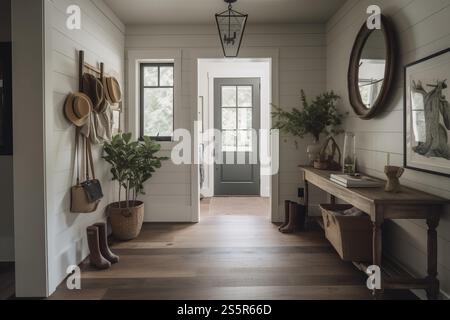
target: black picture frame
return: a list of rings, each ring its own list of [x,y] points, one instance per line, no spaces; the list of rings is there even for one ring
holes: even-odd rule
[[[408,105],[410,91],[408,91],[409,86],[408,81],[408,72],[410,68],[414,67],[447,54],[449,54],[449,65],[450,63],[450,48],[448,48],[443,50],[419,60],[404,66],[404,106],[404,146],[404,167],[408,169],[429,174],[446,177],[450,178],[450,174],[437,171],[430,169],[416,167],[410,164],[408,160],[409,153],[408,140],[409,136],[408,123],[410,120],[411,113],[410,115]],[[447,85],[450,89],[450,73],[448,78],[443,80],[447,80]],[[450,93],[447,97],[447,101],[450,97]],[[450,170],[450,160],[448,160],[449,166]]]
[[[0,156],[8,156],[13,155],[13,127],[12,120],[13,122],[12,109],[12,46],[11,42],[0,42],[0,83],[0,107]]]

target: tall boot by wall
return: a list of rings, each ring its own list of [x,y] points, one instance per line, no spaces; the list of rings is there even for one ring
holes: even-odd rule
[[[87,234],[88,242],[90,253],[90,258],[89,256],[91,266],[96,268],[100,270],[104,270],[111,267],[111,263],[103,257],[100,250],[99,235],[99,228],[95,226],[87,227]]]
[[[108,244],[107,233],[107,228],[106,223],[98,223],[94,225],[94,226],[98,228],[99,232],[99,237],[100,251],[102,256],[112,264],[115,264],[119,262],[119,256],[115,255],[110,249]]]
[[[300,230],[300,220],[298,204],[293,202],[290,203],[289,216],[289,221],[288,225],[280,230],[283,233],[294,233]]]
[[[290,213],[290,206],[291,202],[290,200],[286,200],[285,203],[285,218],[284,222],[279,228],[280,231],[286,227],[289,223]]]

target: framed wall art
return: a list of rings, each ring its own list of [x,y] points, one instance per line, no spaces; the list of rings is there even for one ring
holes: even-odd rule
[[[406,66],[404,70],[405,74],[405,118],[404,143],[405,149],[404,156],[405,168],[450,177],[450,80],[450,48]]]

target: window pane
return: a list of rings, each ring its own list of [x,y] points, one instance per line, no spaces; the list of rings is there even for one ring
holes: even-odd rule
[[[239,107],[252,107],[253,105],[253,100],[252,102],[253,96],[253,90],[251,86],[242,86],[238,88],[238,103]]]
[[[225,152],[236,152],[237,148],[236,143],[237,134],[235,130],[231,130],[233,131],[223,131],[222,134],[222,151]]]
[[[222,111],[222,130],[236,130],[237,128],[237,120],[236,115],[237,117],[236,110],[238,109],[232,108],[223,108]]]
[[[253,109],[249,108],[241,108],[243,109],[239,109],[239,115],[238,113],[239,123],[239,129],[252,129],[253,127]]]
[[[234,86],[223,86],[222,89],[222,107],[236,107],[237,103],[237,91],[236,93],[237,88]]]
[[[154,86],[154,87],[158,86],[158,67],[145,67],[144,70],[144,86]]]
[[[252,146],[253,138],[253,131],[251,130],[239,130],[238,133],[238,151],[243,152],[250,152],[253,150]]]
[[[160,70],[160,86],[173,86],[174,84],[174,68],[172,67],[161,67]]]
[[[172,88],[146,88],[144,91],[144,135],[154,137],[173,137],[173,115],[174,93]]]

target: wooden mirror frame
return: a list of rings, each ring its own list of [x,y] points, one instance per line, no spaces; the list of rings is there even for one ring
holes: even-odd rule
[[[362,119],[367,120],[372,119],[381,112],[382,112],[389,94],[394,78],[397,59],[396,58],[396,36],[393,28],[390,22],[384,15],[381,16],[382,30],[384,34],[386,49],[386,61],[385,76],[383,85],[377,99],[372,108],[368,109],[364,104],[362,100],[359,88],[359,71],[361,54],[369,37],[374,30],[369,30],[365,22],[360,30],[353,47],[350,59],[348,78],[348,86],[350,103],[356,114]]]

